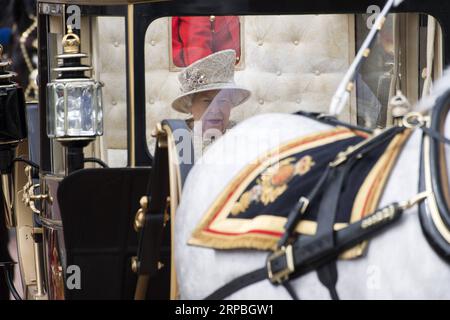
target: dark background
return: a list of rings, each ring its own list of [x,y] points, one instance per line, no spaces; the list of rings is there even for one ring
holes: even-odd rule
[[[0,0],[0,36],[0,43],[4,48],[4,52],[3,59],[12,59],[13,63],[11,70],[19,74],[15,81],[25,88],[28,86],[29,72],[24,59],[22,51],[20,47],[20,38],[23,32],[28,29],[33,22],[33,18],[36,14],[36,0]],[[5,223],[2,200],[0,200],[0,261],[10,261],[11,259],[8,250],[9,234],[5,226]],[[3,274],[0,269],[0,300],[9,300],[9,294]],[[36,32],[33,32],[25,44],[26,49],[30,57],[32,57],[37,54],[37,50],[33,47],[33,43],[36,38]],[[37,67],[34,63],[33,68]]]

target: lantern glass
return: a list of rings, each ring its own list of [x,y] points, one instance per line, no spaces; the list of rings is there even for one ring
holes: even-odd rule
[[[49,138],[93,137],[103,135],[102,87],[101,83],[91,80],[58,80],[48,85],[47,131]]]

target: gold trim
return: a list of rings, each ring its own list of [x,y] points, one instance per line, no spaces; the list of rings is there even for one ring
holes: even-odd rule
[[[129,112],[130,138],[129,144],[130,154],[130,160],[129,158],[130,167],[136,167],[135,146],[136,139],[135,134],[135,94],[134,63],[135,65],[134,56],[134,5],[130,4],[128,7],[128,54],[129,62],[128,60],[129,72],[129,86],[130,104],[128,107]]]
[[[163,136],[167,147],[169,166],[169,181],[170,199],[171,243],[171,269],[170,292],[170,300],[178,300],[178,286],[175,265],[175,241],[174,237],[175,231],[175,214],[178,207],[181,196],[181,173],[180,173],[178,160],[179,160],[178,154],[172,131],[168,125],[164,125],[162,129],[166,132]]]
[[[371,52],[370,48],[366,48],[363,53],[363,56],[366,58],[368,58]]]
[[[6,222],[6,227],[9,229],[15,228],[17,226],[16,219],[16,215],[15,210],[14,201],[16,194],[14,191],[14,184],[13,173],[9,174],[1,174],[1,182],[3,197],[3,204]]]
[[[377,27],[378,31],[380,31],[383,27],[386,21],[386,17],[382,17],[380,21],[378,26]]]
[[[370,172],[363,184],[359,190],[354,202],[350,221],[353,222],[357,221],[369,213],[373,212],[379,206],[379,201],[390,173],[405,143],[410,136],[411,132],[410,130],[398,135],[392,140],[384,153],[377,162]],[[368,199],[366,204],[367,195],[372,189],[374,193],[373,196]]]
[[[255,249],[255,244],[258,244],[258,250],[273,250],[277,249],[278,236],[265,234],[260,234],[256,235],[250,234],[244,234],[233,236],[233,240],[227,235],[214,234],[213,238],[210,234],[200,233],[189,240],[188,244],[203,247],[212,247],[216,249],[231,249],[246,248]],[[306,235],[314,235],[317,229],[317,224],[315,221],[303,220],[296,229],[297,232]],[[281,232],[285,229],[283,227],[287,219],[283,217],[266,216],[262,218],[260,222],[270,226],[274,224],[280,227],[274,232]],[[347,223],[336,223],[333,230],[338,231],[348,226]],[[239,246],[235,245],[239,242]]]

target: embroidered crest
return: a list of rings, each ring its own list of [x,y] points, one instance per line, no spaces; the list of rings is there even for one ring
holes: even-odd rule
[[[234,217],[246,211],[253,202],[260,202],[265,206],[273,202],[287,190],[288,184],[294,176],[301,176],[309,172],[315,163],[310,155],[307,155],[295,162],[296,158],[292,157],[283,160],[279,163],[268,168],[261,174],[259,179],[257,179],[256,184],[252,189],[242,194],[231,210],[231,213]]]

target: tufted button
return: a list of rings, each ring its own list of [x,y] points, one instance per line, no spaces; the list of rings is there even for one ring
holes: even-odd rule
[[[116,100],[112,100],[112,102],[111,102],[113,106],[116,106],[117,105],[117,101]]]
[[[322,73],[318,70],[315,70],[315,72],[314,72],[316,76],[322,75],[320,74]]]
[[[264,104],[264,100],[261,98],[262,99],[258,99],[260,100],[258,101],[260,105],[263,105]]]
[[[117,41],[115,41],[113,45],[115,46],[113,47],[117,47],[115,48],[119,47],[119,42]]]
[[[261,39],[257,41],[258,45],[258,46],[262,46],[263,45],[263,41]]]
[[[156,41],[155,40],[151,40],[150,42],[151,46],[155,46],[156,45]]]
[[[297,104],[301,104],[301,100],[299,97],[296,101]]]
[[[149,103],[152,104],[156,103],[155,102],[155,100],[154,99],[150,99]]]
[[[282,74],[281,70],[278,70],[276,73],[277,76],[281,76]]]
[[[299,40],[294,40],[293,42],[295,46],[299,45]]]

